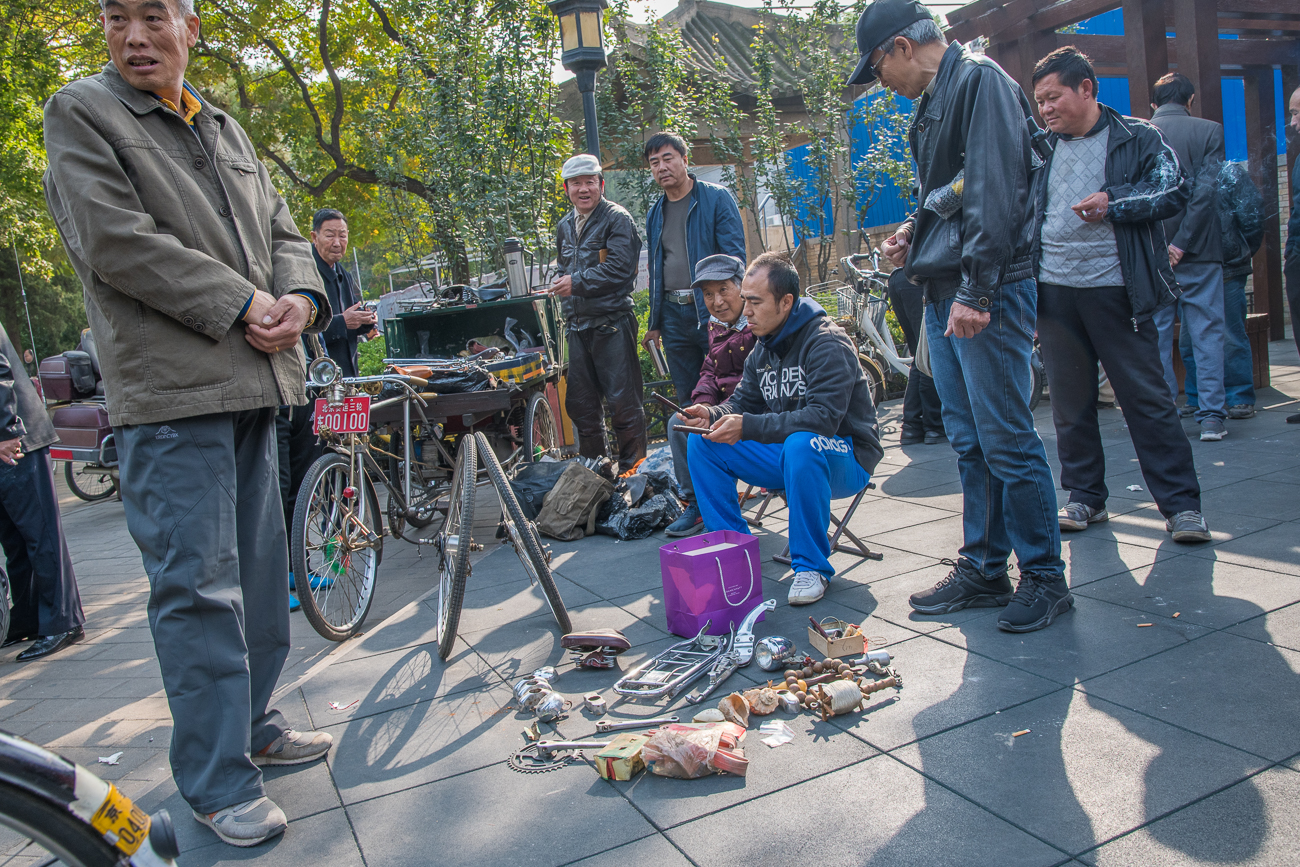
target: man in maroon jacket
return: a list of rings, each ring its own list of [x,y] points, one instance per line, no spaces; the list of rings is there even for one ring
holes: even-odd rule
[[[709,314],[709,346],[697,384],[685,405],[702,404],[713,406],[720,404],[730,396],[741,379],[746,359],[755,345],[756,339],[743,314],[744,303],[740,295],[740,287],[745,271],[745,263],[739,258],[725,254],[714,254],[696,264],[696,279],[692,287],[701,289]],[[670,422],[669,441],[677,480],[687,504],[684,514],[665,529],[668,537],[683,537],[696,534],[705,527],[695,497],[687,463],[688,434],[671,430]]]

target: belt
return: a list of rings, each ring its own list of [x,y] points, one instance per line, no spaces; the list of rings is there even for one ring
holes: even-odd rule
[[[664,291],[664,300],[681,305],[693,305],[695,301],[693,291],[680,293],[671,291]]]

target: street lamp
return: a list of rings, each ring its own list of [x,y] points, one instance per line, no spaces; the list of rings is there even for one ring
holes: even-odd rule
[[[607,6],[606,0],[550,0],[548,6],[560,20],[562,48],[561,61],[564,68],[575,75],[578,88],[582,96],[587,152],[600,158],[600,148],[595,99],[595,79],[597,71],[607,65],[602,30],[602,12]]]

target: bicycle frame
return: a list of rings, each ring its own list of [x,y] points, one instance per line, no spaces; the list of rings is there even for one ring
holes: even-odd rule
[[[899,355],[888,328],[885,317],[888,302],[885,292],[889,275],[879,270],[879,251],[868,254],[856,254],[840,260],[846,275],[852,278],[854,291],[865,300],[859,305],[856,301],[853,305],[854,317],[860,331],[885,362],[897,373],[907,377],[913,358]],[[872,264],[869,270],[860,269],[856,263],[861,260],[867,260]],[[872,292],[873,287],[879,287],[879,292]]]

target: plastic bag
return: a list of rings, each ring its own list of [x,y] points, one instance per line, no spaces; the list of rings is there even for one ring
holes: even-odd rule
[[[656,493],[671,493],[680,498],[684,493],[680,488],[676,479],[671,449],[667,447],[663,447],[649,453],[647,457],[637,468],[636,475],[645,475],[651,477],[651,484]]]
[[[683,779],[695,779],[717,773],[729,773],[745,776],[748,762],[738,744],[744,736],[744,729],[732,723],[708,723],[704,724],[673,724],[662,726],[651,736],[642,749],[642,757],[651,773],[661,776]]]
[[[636,507],[629,506],[625,486],[622,491],[616,489],[597,517],[596,532],[626,541],[644,539],[657,530],[669,525],[681,515],[683,509],[673,496],[662,494],[655,494]]]

